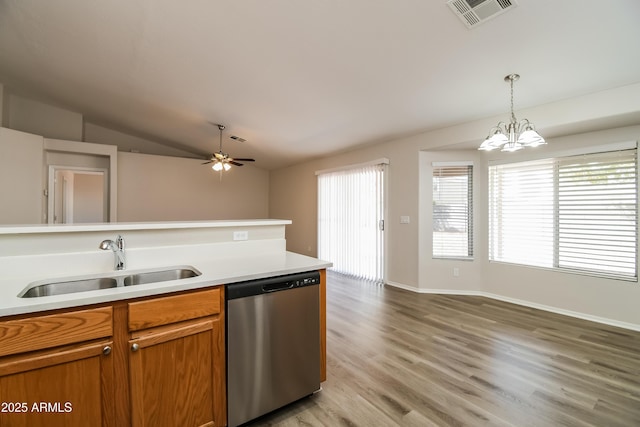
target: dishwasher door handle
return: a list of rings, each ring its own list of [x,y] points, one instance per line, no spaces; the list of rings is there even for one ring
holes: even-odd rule
[[[283,290],[288,289],[290,289],[294,287],[294,282],[282,282],[278,283],[262,285],[264,286],[262,288],[263,292],[271,292]]]

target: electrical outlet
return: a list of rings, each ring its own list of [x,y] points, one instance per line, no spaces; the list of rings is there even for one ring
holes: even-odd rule
[[[453,270],[453,276],[455,277],[459,277],[459,269],[458,267],[454,267]]]
[[[248,240],[248,231],[234,231],[233,234],[233,240],[235,241],[239,241]]]

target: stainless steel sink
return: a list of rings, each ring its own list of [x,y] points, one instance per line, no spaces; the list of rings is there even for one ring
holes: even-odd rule
[[[119,274],[110,273],[99,275],[92,275],[72,277],[62,279],[37,281],[28,285],[17,297],[28,298],[67,294],[81,292],[153,283],[185,279],[200,276],[201,274],[198,270],[190,266],[177,266],[175,267],[161,268],[142,270],[127,273],[123,272],[118,272]]]
[[[45,296],[65,294],[95,290],[112,288],[117,287],[118,282],[115,278],[107,277],[99,277],[101,278],[96,278],[77,280],[60,281],[58,282],[46,283],[28,288],[25,292],[21,293],[19,296],[23,298],[40,297]]]
[[[151,283],[168,281],[173,280],[177,280],[199,276],[201,274],[192,268],[179,268],[177,269],[173,269],[157,271],[144,272],[130,275],[124,277],[124,285],[128,286]]]

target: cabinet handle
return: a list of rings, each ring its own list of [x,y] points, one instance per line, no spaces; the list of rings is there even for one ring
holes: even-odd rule
[[[131,349],[134,353],[135,352],[139,350],[139,344],[137,343],[133,343]]]
[[[110,354],[112,350],[111,346],[105,346],[102,351],[103,355],[108,355]]]

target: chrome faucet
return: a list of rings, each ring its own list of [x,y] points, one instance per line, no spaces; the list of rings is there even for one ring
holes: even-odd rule
[[[118,235],[115,241],[111,240],[104,240],[100,243],[99,248],[103,250],[112,250],[114,253],[114,270],[123,270],[126,268],[125,247],[124,240],[122,236]]]

